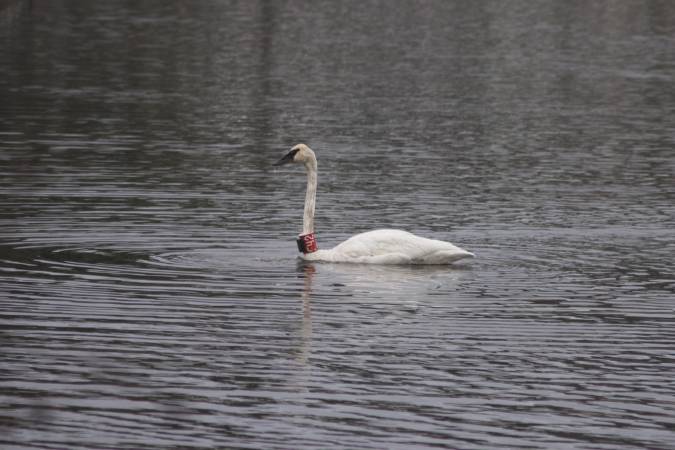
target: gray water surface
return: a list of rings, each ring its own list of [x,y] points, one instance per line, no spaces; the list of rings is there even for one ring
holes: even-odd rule
[[[664,1],[495,1],[277,2],[177,1],[112,2],[0,1],[0,268],[0,447],[10,449],[461,449],[675,449],[675,3]],[[316,223],[319,247],[327,248],[358,232],[390,226],[449,241],[477,254],[477,258],[456,267],[395,267],[300,263],[293,238],[301,230],[305,180],[302,168],[270,166],[298,141],[308,143],[319,156],[319,188]]]

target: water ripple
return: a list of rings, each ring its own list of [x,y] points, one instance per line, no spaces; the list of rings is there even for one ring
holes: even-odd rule
[[[673,150],[673,8],[669,2],[557,5],[541,2],[397,2],[386,9],[378,2],[305,4],[269,2],[20,2],[1,2],[0,92],[0,447],[10,449],[270,448],[451,449],[667,449],[675,443],[675,311]],[[300,139],[317,150],[320,171],[316,223],[320,247],[330,247],[358,232],[388,227],[451,241],[475,253],[478,258],[458,267],[393,267],[304,263],[297,259],[294,239],[301,226],[305,184],[301,169],[270,165]]]

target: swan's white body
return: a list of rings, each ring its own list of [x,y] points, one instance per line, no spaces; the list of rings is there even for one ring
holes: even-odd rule
[[[313,261],[342,262],[379,264],[449,264],[464,258],[470,257],[474,255],[448,242],[420,237],[402,230],[388,229],[381,229],[355,235],[333,248],[325,250],[320,249],[314,252],[301,255],[304,260]]]
[[[465,258],[473,257],[473,254],[448,242],[420,237],[402,230],[380,229],[355,235],[333,248],[325,250],[319,249],[314,252],[301,255],[302,259],[309,261],[318,261],[346,263],[389,264],[450,264]],[[314,233],[313,224],[317,183],[317,162],[313,151],[304,144],[298,144],[283,158],[276,165],[292,162],[303,163],[307,171],[308,179],[303,221],[303,234]]]

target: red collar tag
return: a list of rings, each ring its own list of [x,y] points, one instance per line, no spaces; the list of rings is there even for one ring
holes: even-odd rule
[[[300,235],[296,240],[299,251],[305,254],[314,252],[318,250],[318,247],[316,242],[315,233],[308,233],[310,234]]]

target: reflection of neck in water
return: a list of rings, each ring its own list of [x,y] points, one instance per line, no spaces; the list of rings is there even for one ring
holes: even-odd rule
[[[312,279],[316,270],[312,264],[302,265],[302,270],[304,274],[304,288],[301,295],[303,308],[302,331],[300,350],[296,359],[305,366],[311,350],[312,325],[311,308]]]

